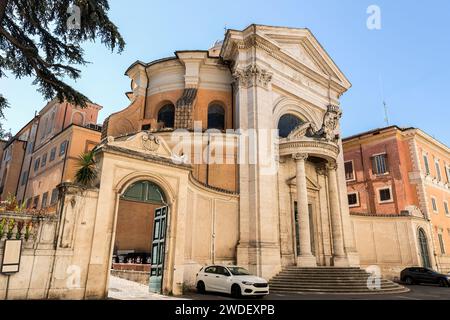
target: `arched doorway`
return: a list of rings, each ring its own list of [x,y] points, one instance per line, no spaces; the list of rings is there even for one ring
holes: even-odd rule
[[[113,257],[112,274],[118,277],[148,285],[151,292],[161,293],[164,265],[167,221],[169,210],[164,192],[158,185],[150,181],[142,180],[133,183],[126,189],[120,197],[117,218],[117,223],[114,244]]]
[[[425,232],[421,227],[418,231],[418,236],[419,244],[423,267],[428,268],[432,267],[431,266],[430,258],[429,256],[428,241]]]

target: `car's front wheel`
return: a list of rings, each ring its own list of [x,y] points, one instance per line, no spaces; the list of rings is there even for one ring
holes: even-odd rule
[[[240,298],[242,295],[241,289],[239,285],[235,284],[231,287],[231,293],[232,297],[236,298]]]
[[[440,279],[439,282],[439,286],[441,287],[445,287],[449,286],[449,282],[448,284],[447,280],[443,279]]]
[[[405,279],[405,283],[409,285],[413,285],[414,283],[414,281],[412,277],[406,277]]]
[[[203,281],[199,281],[197,284],[197,292],[200,294],[205,294],[206,292],[206,290],[205,285]]]

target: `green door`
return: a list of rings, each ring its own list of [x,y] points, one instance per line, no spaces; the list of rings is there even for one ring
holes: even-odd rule
[[[426,235],[423,229],[419,229],[419,243],[421,254],[423,267],[426,268],[431,268],[431,265],[429,256],[428,243]]]
[[[168,207],[163,207],[155,210],[155,214],[152,243],[151,262],[150,280],[149,287],[150,292],[161,293],[164,266],[165,250],[165,242],[167,219]]]

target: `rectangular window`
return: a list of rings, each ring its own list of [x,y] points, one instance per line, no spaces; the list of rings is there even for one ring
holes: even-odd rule
[[[359,205],[359,197],[357,192],[353,192],[355,193],[349,193],[348,195],[348,199],[349,207],[358,207]]]
[[[438,211],[437,203],[436,198],[433,197],[431,198],[432,206],[433,211],[437,213]]]
[[[442,179],[441,173],[440,169],[439,160],[436,160],[435,163],[436,173],[436,177],[438,180],[439,181],[443,180]]]
[[[32,209],[37,209],[37,208],[39,204],[39,196],[36,196],[35,198],[34,196]]]
[[[355,180],[355,176],[354,172],[353,161],[348,161],[344,163],[345,171],[346,180],[349,181]]]
[[[45,167],[45,166],[47,162],[47,154],[45,154],[42,156],[41,167]]]
[[[46,208],[47,206],[48,196],[48,192],[45,192],[43,195],[42,201],[41,208]]]
[[[55,147],[51,149],[49,162],[53,162],[51,161],[55,160],[56,154],[56,147]]]
[[[27,199],[26,203],[26,207],[27,209],[31,207],[32,199],[33,198],[28,198],[30,199]]]
[[[380,154],[382,155],[377,155],[372,158],[372,168],[373,174],[378,175],[380,175],[387,174],[389,169],[388,170],[387,158],[387,154]]]
[[[450,166],[446,166],[446,170],[447,182],[448,183],[450,184]]]
[[[449,216],[450,216],[449,206],[447,201],[444,201],[444,210],[446,215]]]
[[[441,252],[441,254],[445,254],[446,253],[445,249],[444,240],[443,242],[443,237],[442,233],[439,233],[438,236]]]
[[[40,158],[37,158],[34,163],[34,170],[35,172],[38,171],[40,163]]]
[[[428,157],[427,155],[423,155],[424,164],[425,170],[426,175],[430,175],[430,170],[428,161]]]
[[[391,188],[382,188],[384,189],[379,189],[379,202],[382,203],[388,202],[392,202],[392,199]]]
[[[56,203],[58,199],[58,189],[56,188],[52,190],[51,198],[50,202],[50,206],[51,205],[57,204]]]
[[[24,171],[26,172],[23,172],[21,180],[21,186],[24,186],[26,184],[28,177],[28,171]]]
[[[68,141],[65,141],[61,143],[60,147],[59,156],[61,156],[65,154],[66,152]]]
[[[27,154],[31,154],[33,150],[33,142],[29,142],[31,143],[28,143],[27,148]]]

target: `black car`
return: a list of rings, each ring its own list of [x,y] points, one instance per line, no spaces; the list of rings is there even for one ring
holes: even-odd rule
[[[441,274],[433,270],[428,268],[418,267],[410,267],[412,268],[407,268],[402,271],[400,276],[400,280],[405,283],[410,285],[415,284],[438,284],[441,286],[450,286],[450,275]]]

